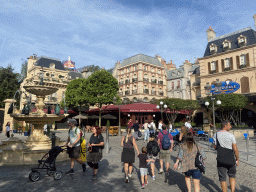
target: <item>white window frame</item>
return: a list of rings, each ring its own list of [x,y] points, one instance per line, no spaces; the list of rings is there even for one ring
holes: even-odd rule
[[[228,58],[227,57],[224,61],[224,68],[230,68],[230,59]]]
[[[240,65],[246,65],[246,55],[241,55],[240,58]],[[242,61],[243,61],[243,62],[242,63]]]
[[[215,71],[216,69],[216,61],[212,61],[211,64],[211,71]]]
[[[154,68],[152,66],[151,71],[152,72],[154,72]]]
[[[128,66],[127,71],[128,74],[130,72],[130,68]]]
[[[144,71],[147,71],[147,67],[148,66],[144,65]]]
[[[134,66],[134,71],[137,71],[137,65]]]
[[[161,70],[158,70],[158,74],[161,74]]]

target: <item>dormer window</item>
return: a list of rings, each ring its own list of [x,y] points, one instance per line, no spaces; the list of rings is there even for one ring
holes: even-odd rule
[[[227,40],[226,39],[223,43],[223,49],[226,50],[230,49],[231,47],[231,42]]]
[[[56,64],[52,63],[50,64],[50,68],[55,69],[55,65]]]
[[[241,35],[238,37],[238,44],[240,47],[243,46],[247,44],[247,38],[245,36]]]
[[[210,46],[210,51],[212,54],[217,52],[217,46],[216,45],[212,43]]]

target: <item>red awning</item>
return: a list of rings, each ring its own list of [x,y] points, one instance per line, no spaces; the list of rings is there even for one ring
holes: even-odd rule
[[[157,105],[156,104],[144,103],[135,103],[133,104],[128,104],[121,107],[121,112],[141,112],[139,113],[144,112],[160,112],[160,110],[156,108]]]

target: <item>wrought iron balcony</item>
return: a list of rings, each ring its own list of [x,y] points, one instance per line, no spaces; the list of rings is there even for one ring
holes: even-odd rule
[[[125,91],[125,95],[130,95],[130,91]]]
[[[158,95],[163,96],[164,95],[163,91],[158,93],[160,94]]]
[[[130,80],[125,80],[125,84],[131,83],[130,82]]]
[[[124,83],[124,81],[120,81],[119,84],[119,85],[123,85]]]
[[[149,90],[148,89],[144,89],[143,92],[145,94],[149,94]]]
[[[119,92],[119,96],[123,96],[123,92]]]
[[[132,89],[132,94],[137,94],[137,89],[133,90]]]
[[[138,78],[134,78],[133,77],[132,82],[137,82],[138,80]]]
[[[158,84],[163,85],[163,81],[158,81]]]
[[[152,79],[151,82],[152,83],[156,84],[157,82],[157,80],[156,79]]]
[[[149,79],[147,78],[143,78],[144,83],[145,82],[149,82]]]

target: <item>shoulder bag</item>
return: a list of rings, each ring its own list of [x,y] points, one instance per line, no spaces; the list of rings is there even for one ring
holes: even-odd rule
[[[197,148],[197,153],[195,159],[195,167],[197,167],[200,171],[201,172],[205,174],[205,168],[202,155],[201,154],[196,143],[195,144]]]
[[[236,163],[235,156],[234,158],[234,153],[232,149],[225,148],[220,146],[220,144],[217,137],[217,133],[216,132],[217,150],[217,161],[218,165],[229,167],[231,167],[235,165]]]

